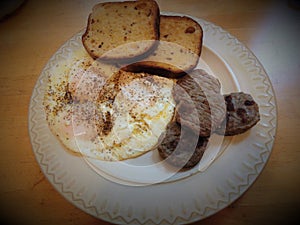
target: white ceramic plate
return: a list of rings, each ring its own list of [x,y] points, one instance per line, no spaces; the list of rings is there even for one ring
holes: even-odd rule
[[[52,185],[70,202],[87,213],[106,221],[121,224],[171,224],[188,223],[205,218],[217,212],[231,203],[244,193],[259,175],[271,153],[276,131],[276,103],[274,93],[269,79],[262,66],[255,56],[241,42],[218,26],[201,19],[193,18],[202,26],[204,33],[204,43],[201,58],[198,67],[203,68],[221,80],[223,94],[238,91],[250,93],[259,105],[261,118],[260,122],[248,132],[234,137],[224,139],[222,150],[210,165],[201,171],[196,169],[177,174],[166,182],[157,183],[152,185],[140,186],[127,185],[127,181],[120,185],[118,177],[109,175],[101,175],[83,158],[71,154],[64,149],[48,128],[42,103],[47,83],[47,77],[52,68],[61,60],[70,60],[73,56],[73,52],[81,48],[81,31],[65,43],[52,57],[43,70],[34,88],[29,109],[29,129],[33,150],[40,167]],[[169,15],[183,15],[172,13],[163,13]]]

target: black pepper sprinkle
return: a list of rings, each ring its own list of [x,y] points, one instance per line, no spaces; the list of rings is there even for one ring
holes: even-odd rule
[[[73,102],[72,95],[70,91],[68,91],[65,93],[64,100],[65,100],[67,104],[72,104]]]

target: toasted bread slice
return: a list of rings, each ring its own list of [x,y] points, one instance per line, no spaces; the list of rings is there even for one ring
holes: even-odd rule
[[[95,59],[110,60],[124,60],[144,55],[153,48],[155,47],[155,41],[159,39],[159,8],[157,4],[154,0],[141,0],[137,1],[111,2],[97,4],[93,8],[92,12],[89,16],[86,32],[83,34],[82,39],[83,44],[88,53]]]
[[[166,16],[162,15],[160,18],[160,40],[157,48],[147,57],[138,62],[125,66],[124,70],[135,72],[145,72],[174,78],[179,77],[191,71],[197,64],[201,53],[202,45],[203,30],[199,24],[190,17],[182,16]]]

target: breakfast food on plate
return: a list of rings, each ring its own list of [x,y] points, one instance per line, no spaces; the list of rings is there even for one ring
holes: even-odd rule
[[[153,0],[141,0],[137,1],[111,2],[97,4],[89,16],[87,29],[82,37],[82,50],[84,54],[78,59],[62,61],[49,72],[48,84],[44,97],[44,105],[48,124],[52,132],[66,148],[83,156],[108,161],[118,161],[133,158],[157,148],[160,156],[173,166],[184,168],[192,168],[200,161],[208,145],[209,139],[213,133],[224,135],[235,135],[245,132],[256,124],[260,118],[258,106],[251,96],[242,92],[225,95],[221,95],[221,85],[218,79],[201,69],[196,69],[202,48],[203,30],[197,22],[188,17],[159,15],[159,9],[157,3]],[[121,69],[116,65],[123,65]]]
[[[158,147],[158,151],[160,156],[164,159],[170,164],[177,167],[182,168],[190,168],[195,166],[201,159],[203,155],[206,148],[208,142],[208,138],[204,137],[200,137],[197,135],[189,128],[180,126],[178,123],[173,121],[168,124],[165,134],[162,135],[163,137]]]
[[[191,71],[197,64],[201,53],[203,32],[201,26],[191,18],[184,16],[168,16],[160,15],[160,40],[157,47],[154,52],[147,57],[124,67],[124,70],[135,72],[143,72],[141,71],[168,77],[177,78]]]
[[[44,98],[44,103],[47,121],[51,130],[66,148],[72,151],[88,157],[109,161],[116,160],[122,160],[136,157],[149,151],[155,147],[161,134],[173,116],[174,106],[172,95],[173,80],[162,77],[150,75],[144,73],[134,74],[129,72],[119,71],[108,78],[101,69],[103,64],[96,64],[88,67],[88,69],[79,67],[86,64],[79,63],[75,71],[64,73],[54,73],[49,76],[48,86]],[[78,85],[72,84],[74,80]],[[75,78],[72,76],[80,76]]]
[[[221,124],[225,117],[225,112],[226,110],[223,95],[220,93],[221,85],[218,79],[208,74],[204,70],[198,69],[186,75],[182,78],[178,79],[177,83],[173,90],[173,94],[176,105],[176,121],[182,125],[188,127],[200,136],[205,137],[209,137],[216,129]]]
[[[83,44],[88,53],[95,59],[110,60],[124,60],[144,55],[155,47],[156,42],[159,38],[159,8],[157,4],[154,0],[141,0],[139,1],[111,2],[101,3],[95,5],[89,17],[86,30],[82,37]]]
[[[258,105],[254,100],[251,95],[241,92],[237,92],[235,93],[231,93],[224,96],[226,104],[226,119],[223,123],[221,127],[217,131],[217,133],[227,136],[237,135],[243,133],[253,127],[260,119],[259,109]]]

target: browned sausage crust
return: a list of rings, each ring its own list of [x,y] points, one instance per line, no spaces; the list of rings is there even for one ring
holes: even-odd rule
[[[259,108],[258,104],[254,100],[251,95],[241,92],[237,92],[225,95],[224,96],[224,100],[225,98],[227,112],[226,113],[226,120],[223,122],[221,127],[217,131],[217,133],[227,136],[237,135],[245,132],[257,124],[260,119]]]
[[[190,168],[195,166],[201,159],[203,155],[206,148],[208,142],[208,138],[200,137],[188,128],[180,126],[181,125],[175,122],[171,122],[167,127],[166,133],[161,141],[160,145],[158,147],[158,151],[161,157],[167,161],[170,164],[176,167],[185,168]]]

